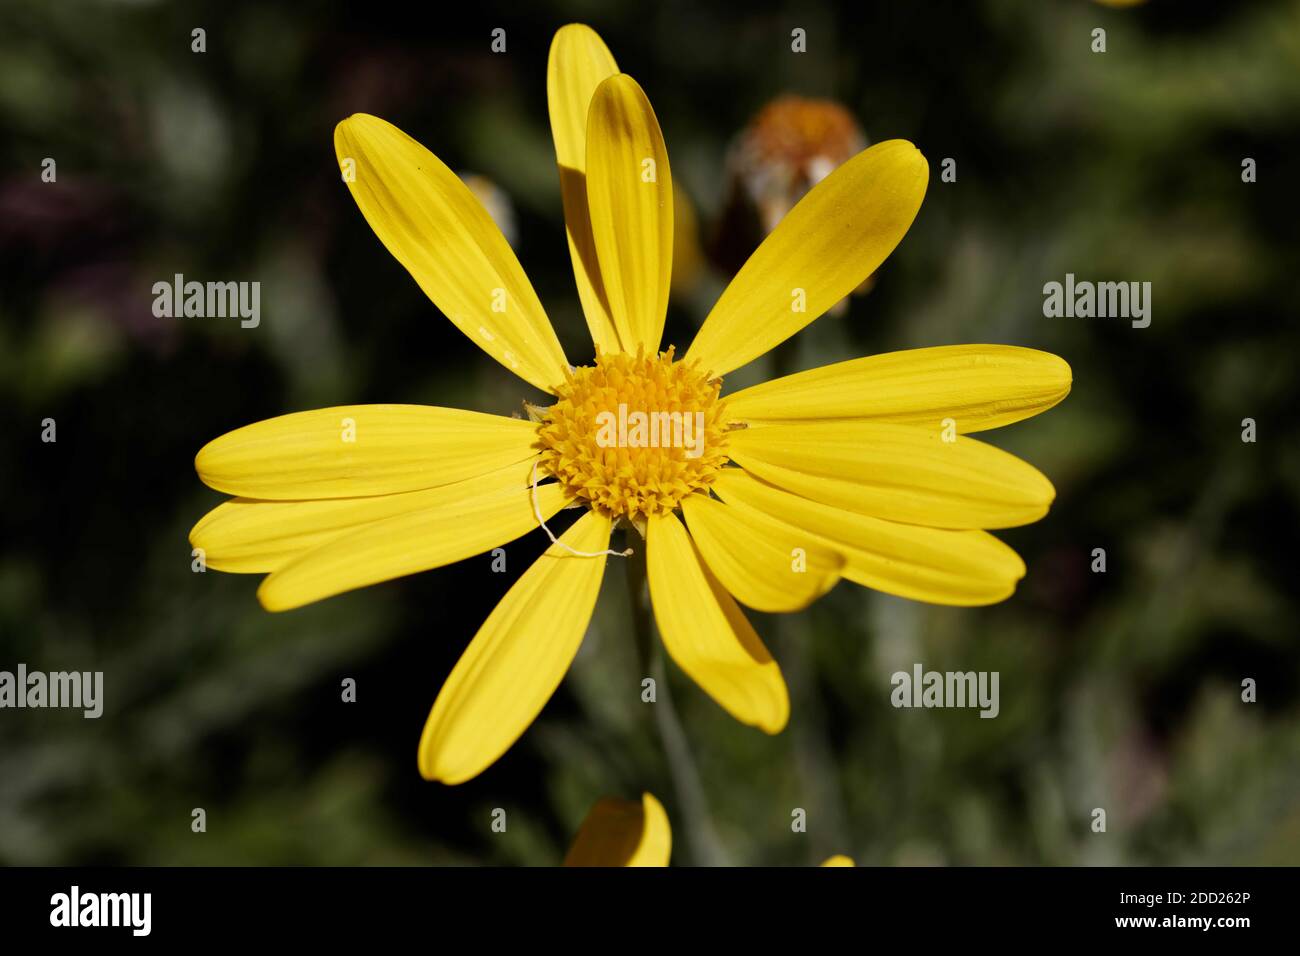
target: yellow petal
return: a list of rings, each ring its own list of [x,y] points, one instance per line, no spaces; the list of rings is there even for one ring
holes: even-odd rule
[[[472,779],[499,758],[530,725],[560,684],[585,634],[600,588],[606,557],[580,557],[555,543],[517,581],[493,610],[453,669],[435,701],[420,740],[418,762],[422,777],[452,785]],[[608,518],[587,511],[559,540],[583,553],[607,549],[612,526]]]
[[[1005,451],[961,435],[946,442],[941,427],[928,428],[861,421],[832,421],[769,426],[733,431],[728,436],[728,455],[745,469],[770,482],[813,500],[890,520],[944,528],[1003,528],[1031,523],[1045,515],[1055,495],[1051,483],[1037,469]]]
[[[698,333],[686,356],[716,375],[723,375],[760,356],[808,324],[853,290],[884,261],[902,239],[919,210],[929,177],[926,159],[910,142],[892,139],[868,148],[843,164],[812,189],[784,218],[753,254],[722,295]]]
[[[593,94],[603,80],[619,72],[613,56],[595,31],[583,24],[569,24],[559,29],[553,38],[548,59],[547,88],[549,113],[560,176],[567,236],[580,299],[594,343],[600,352],[617,353],[623,349],[611,318],[592,233],[588,205],[586,177],[588,113]]]
[[[906,598],[938,604],[968,606],[993,604],[1011,595],[1026,569],[1015,551],[987,532],[934,529],[878,519],[811,501],[763,482],[737,468],[726,468],[715,477],[712,487],[730,506],[757,511],[814,536],[816,540],[839,551],[846,561],[842,576],[860,585]]]
[[[598,801],[584,821],[572,844],[564,862],[566,867],[665,867],[669,865],[671,849],[671,828],[664,808],[654,796],[646,791],[639,802],[607,798]]]
[[[355,405],[292,413],[245,426],[211,441],[196,455],[195,466],[201,481],[220,491],[249,498],[276,499],[308,499],[392,494],[449,484],[488,473],[535,456],[538,426],[528,421],[456,409],[413,405]]]
[[[262,582],[257,594],[268,611],[285,611],[354,589],[454,563],[504,544],[538,527],[532,489],[525,488],[460,499],[440,495],[436,504],[379,521],[333,539],[279,567]],[[536,488],[536,505],[544,521],[559,511],[569,500],[556,484],[544,484]]]
[[[432,153],[387,121],[365,114],[356,114],[338,124],[335,133],[336,154],[350,190],[365,218],[390,253],[404,266],[438,308],[483,350],[528,382],[549,393],[563,380],[568,363],[536,294],[504,236],[471,190]]]
[[[820,864],[821,867],[855,867],[856,865],[852,858],[844,855],[833,855]]]
[[[755,513],[732,508],[702,494],[693,494],[682,500],[682,508],[691,536],[710,570],[730,593],[744,604],[759,611],[780,612],[802,609],[828,591],[839,579],[844,560],[836,553],[822,546],[809,535]]]
[[[611,314],[626,351],[653,354],[659,347],[666,313],[672,266],[674,205],[668,156],[657,119],[641,87],[629,76],[622,74],[603,80],[591,101],[587,134],[587,189],[593,236]]]
[[[192,547],[204,549],[207,567],[225,572],[242,573],[270,573],[297,557],[348,532],[385,519],[431,507],[455,505],[468,499],[530,486],[531,459],[482,476],[431,489],[368,497],[279,501],[243,498],[229,499],[205,515],[191,530],[189,538]]]
[[[1069,364],[1051,353],[1020,347],[996,345],[957,345],[893,352],[846,361],[765,382],[726,397],[729,418],[750,423],[858,419],[940,428],[945,419],[952,418],[957,432],[966,433],[995,428],[1039,414],[1061,401],[1069,393],[1072,379]]]
[[[736,603],[706,567],[688,533],[674,514],[650,516],[647,537],[647,573],[654,612],[664,644],[670,656],[709,696],[741,722],[773,734],[782,731],[789,718],[788,692],[779,668]]]

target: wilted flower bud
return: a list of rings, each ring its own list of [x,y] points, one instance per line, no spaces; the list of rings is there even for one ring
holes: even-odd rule
[[[769,233],[802,196],[838,166],[868,146],[866,138],[853,116],[843,107],[833,101],[786,95],[773,100],[760,111],[738,138],[731,152],[728,171],[733,188],[739,187],[758,212],[764,234]]]
[[[758,113],[732,144],[727,163],[728,196],[711,252],[719,267],[733,274],[798,201],[833,170],[868,146],[866,136],[850,112],[835,101],[787,95],[772,100]]]

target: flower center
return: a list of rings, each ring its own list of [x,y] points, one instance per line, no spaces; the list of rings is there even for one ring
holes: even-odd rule
[[[542,468],[561,482],[567,490],[606,515],[633,519],[673,511],[684,497],[707,486],[726,461],[724,405],[719,399],[720,379],[707,380],[693,363],[673,362],[673,348],[657,355],[598,354],[594,366],[577,367],[557,390],[559,401],[544,412],[539,430]]]

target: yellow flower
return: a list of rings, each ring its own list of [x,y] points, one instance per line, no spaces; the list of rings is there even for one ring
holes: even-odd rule
[[[671,853],[671,827],[664,808],[652,794],[645,792],[640,803],[607,797],[598,801],[586,817],[565,858],[564,865],[569,867],[668,867]]]
[[[1070,390],[1069,366],[1047,353],[1004,346],[953,346],[860,358],[774,380],[722,397],[719,380],[799,331],[864,279],[897,246],[918,211],[928,179],[927,162],[913,145],[896,139],[873,146],[839,166],[787,214],[726,289],[683,357],[659,349],[668,294],[673,237],[671,172],[659,125],[644,94],[589,28],[574,24],[558,31],[550,52],[548,92],[570,246],[580,297],[596,349],[594,364],[572,369],[515,254],[480,203],[440,160],[394,126],[372,116],[355,115],[338,124],[335,146],[354,198],[379,238],[445,315],[492,357],[556,400],[531,421],[456,409],[403,405],[361,405],[290,414],[241,428],[207,444],[195,460],[202,481],[235,497],[203,517],[190,534],[214,570],[267,574],[257,592],[264,607],[275,612],[484,553],[539,527],[568,505],[584,513],[515,583],[478,631],[438,695],[419,743],[421,775],[450,784],[473,778],[502,755],[541,712],[571,664],[592,614],[616,523],[641,532],[654,616],[669,656],[737,720],[775,734],[785,726],[790,705],[781,672],[736,602],[767,612],[802,609],[841,579],[912,599],[952,605],[986,605],[1008,597],[1026,569],[1015,552],[982,529],[1022,525],[1044,516],[1055,493],[1043,474],[1009,454],[965,435],[1037,415]],[[679,432],[657,447],[609,438],[619,408],[644,415],[678,413]]]

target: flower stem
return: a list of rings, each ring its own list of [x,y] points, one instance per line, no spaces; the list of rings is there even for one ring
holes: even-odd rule
[[[728,856],[717,836],[712,820],[705,791],[677,712],[673,704],[659,642],[654,641],[652,614],[647,585],[644,540],[626,562],[629,603],[642,673],[653,679],[655,691],[653,715],[663,748],[680,817],[696,863],[707,866],[729,866]]]

